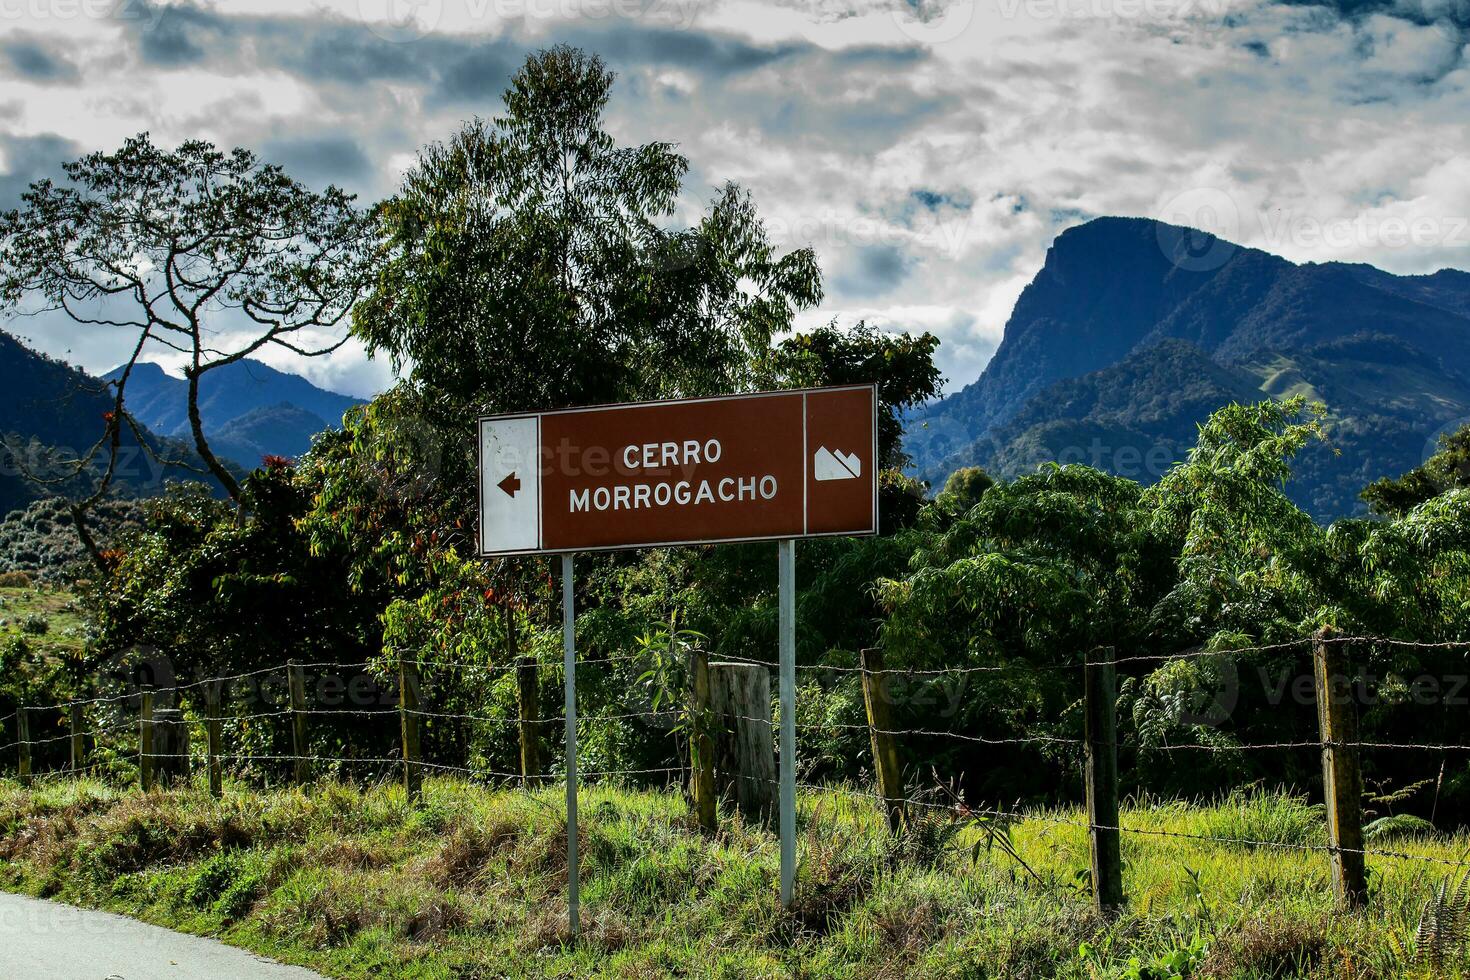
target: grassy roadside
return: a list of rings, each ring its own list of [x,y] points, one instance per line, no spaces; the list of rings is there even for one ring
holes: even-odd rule
[[[776,899],[777,843],[761,829],[733,826],[712,841],[696,833],[677,794],[592,787],[583,794],[583,943],[566,944],[564,831],[559,792],[496,791],[449,780],[430,780],[422,808],[407,808],[398,788],[319,785],[307,792],[231,790],[221,802],[191,791],[147,795],[90,782],[58,781],[26,789],[0,781],[0,888],[126,913],[193,933],[205,934],[337,977],[444,978],[511,976],[909,977],[1387,977],[1429,975],[1413,958],[1414,932],[1423,906],[1447,870],[1405,861],[1374,860],[1375,911],[1357,916],[1332,913],[1325,858],[1315,853],[1130,835],[1124,838],[1131,912],[1111,924],[1094,918],[1085,893],[1086,840],[1080,829],[1055,823],[1078,815],[1055,811],[1010,828],[1016,857],[984,846],[973,827],[957,837],[931,822],[894,843],[868,801],[831,793],[802,800],[802,864],[795,910],[783,913]],[[1321,815],[1300,802],[1280,797],[1242,797],[1212,807],[1134,806],[1124,816],[1126,827],[1293,843],[1317,842]],[[1396,839],[1392,849],[1453,859],[1470,850],[1470,839]],[[1442,975],[1460,976],[1470,964],[1461,947]]]

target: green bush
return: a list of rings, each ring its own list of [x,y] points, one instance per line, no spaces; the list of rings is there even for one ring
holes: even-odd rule
[[[234,921],[248,913],[263,890],[263,876],[260,869],[244,855],[237,852],[221,852],[203,862],[190,880],[184,895],[190,904],[201,910],[212,910],[224,919]]]
[[[1231,840],[1295,846],[1320,844],[1323,840],[1325,824],[1323,806],[1310,804],[1303,797],[1238,789],[1231,792],[1216,808],[1205,812],[1202,818],[1204,835]]]

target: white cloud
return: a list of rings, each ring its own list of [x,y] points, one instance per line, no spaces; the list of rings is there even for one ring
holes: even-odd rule
[[[674,139],[691,161],[690,214],[727,178],[748,185],[779,242],[816,247],[828,275],[828,302],[807,321],[865,318],[887,326],[934,330],[945,340],[940,360],[953,385],[971,381],[993,350],[1011,305],[1064,227],[1107,213],[1225,221],[1233,238],[1302,261],[1365,260],[1402,273],[1470,265],[1470,250],[1455,223],[1469,215],[1470,85],[1462,30],[1438,18],[1460,0],[1401,0],[1399,11],[1344,17],[1326,7],[1228,0],[937,0],[876,0],[432,0],[419,6],[423,20],[385,30],[386,0],[320,0],[310,7],[273,0],[249,7],[173,5],[152,28],[109,21],[0,21],[0,31],[65,41],[84,78],[68,87],[6,78],[0,137],[60,136],[84,148],[104,148],[145,127],[166,141],[197,135],[289,153],[296,162],[369,167],[339,178],[368,198],[390,192],[422,143],[446,137],[469,114],[494,115],[505,76],[530,47],[562,39],[602,52],[620,74],[610,125],[623,140]],[[384,366],[346,349],[333,359],[295,368],[360,395],[386,379]],[[44,344],[104,370],[117,353],[58,327]]]

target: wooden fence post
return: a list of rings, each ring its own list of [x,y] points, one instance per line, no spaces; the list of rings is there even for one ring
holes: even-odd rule
[[[175,707],[162,707],[154,705],[151,723],[154,763],[151,769],[155,785],[166,787],[174,787],[188,782],[191,774],[190,741],[189,729],[182,709]]]
[[[142,790],[147,793],[152,790],[155,784],[154,773],[155,768],[154,731],[153,719],[154,709],[154,693],[152,687],[145,685],[140,692],[139,742],[140,782]]]
[[[402,747],[404,762],[404,781],[407,798],[411,804],[421,799],[422,787],[420,726],[419,710],[420,676],[417,664],[405,659],[400,659],[399,683]]]
[[[1088,653],[1085,669],[1085,707],[1086,797],[1090,839],[1092,888],[1095,906],[1100,913],[1110,914],[1124,905],[1120,845],[1116,727],[1116,687],[1114,653],[1112,647],[1100,647]]]
[[[73,773],[80,773],[85,765],[85,717],[83,707],[80,703],[74,703],[69,706],[68,723],[70,738],[70,767]]]
[[[539,694],[539,666],[532,657],[519,653],[514,606],[508,597],[502,604],[501,613],[505,629],[507,662],[516,664],[518,729],[520,754],[520,767],[523,785],[529,786],[541,775],[543,764],[542,759],[540,729],[541,716]]]
[[[28,714],[26,706],[18,706],[16,714],[18,759],[18,778],[23,786],[27,786],[31,783],[32,773],[32,757],[30,739]]]
[[[721,793],[732,790],[738,808],[749,820],[767,821],[774,819],[777,782],[774,738],[775,732],[771,714],[770,674],[765,666],[742,663],[717,663],[710,665],[712,715],[715,722],[717,779]]]
[[[1350,652],[1345,643],[1332,641],[1330,632],[1325,629],[1316,636],[1313,647],[1314,675],[1317,701],[1333,890],[1338,903],[1350,908],[1362,907],[1367,894],[1362,815],[1363,782],[1359,765],[1358,747],[1357,708],[1354,699]]]
[[[898,832],[904,817],[904,799],[902,771],[893,727],[892,702],[882,651],[876,647],[861,650],[862,684],[872,748],[878,792],[883,797],[891,831]]]
[[[306,716],[304,670],[300,664],[293,660],[288,665],[289,694],[292,724],[292,737],[294,764],[293,778],[296,784],[301,785],[310,781],[309,747]]]
[[[537,664],[530,656],[520,656],[517,662],[517,703],[519,720],[520,758],[523,783],[529,787],[542,772],[541,745],[539,730],[541,718],[539,698],[539,669]]]
[[[715,785],[715,741],[713,737],[710,670],[706,651],[696,647],[690,651],[690,722],[691,775],[690,790],[700,828],[709,834],[718,831],[718,812]]]
[[[222,798],[221,730],[221,703],[223,682],[214,681],[204,685],[205,707],[205,726],[208,782],[211,795],[216,798]]]

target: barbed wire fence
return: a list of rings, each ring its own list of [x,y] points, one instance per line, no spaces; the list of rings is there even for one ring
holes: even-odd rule
[[[1088,836],[1092,900],[1102,912],[1115,912],[1127,900],[1120,840],[1126,836],[1321,854],[1330,867],[1334,896],[1346,908],[1368,902],[1368,860],[1392,860],[1465,870],[1470,860],[1368,846],[1364,839],[1362,755],[1369,752],[1470,752],[1470,743],[1373,741],[1361,737],[1356,696],[1365,649],[1470,653],[1470,642],[1433,643],[1324,633],[1291,641],[1230,649],[1116,657],[1111,647],[1092,650],[1081,664],[977,665],[920,669],[886,666],[880,649],[863,650],[857,666],[803,665],[797,671],[811,679],[847,675],[861,680],[865,722],[797,721],[798,747],[827,732],[866,733],[872,760],[871,786],[815,782],[799,757],[780,761],[797,767],[799,792],[847,796],[878,808],[895,834],[920,813],[951,820],[1034,820],[1083,832]],[[714,833],[730,808],[770,824],[775,812],[777,738],[770,679],[778,662],[739,656],[713,662],[699,648],[689,653],[679,705],[610,704],[601,712],[575,715],[575,729],[642,722],[642,735],[670,739],[665,765],[580,769],[575,760],[549,753],[567,716],[541,714],[539,665],[524,658],[508,664],[422,659],[388,650],[396,676],[385,676],[381,664],[300,661],[228,675],[44,705],[24,705],[0,718],[0,731],[15,731],[14,739],[0,745],[0,755],[22,783],[86,774],[104,744],[134,766],[144,791],[185,783],[202,773],[212,794],[222,796],[226,769],[240,779],[268,775],[299,784],[351,771],[364,781],[401,780],[410,802],[421,798],[425,776],[455,777],[498,787],[552,787],[572,771],[579,786],[611,782],[679,790],[687,795],[697,824]],[[1117,667],[1309,652],[1317,720],[1316,737],[1229,744],[1158,744],[1139,747],[1166,753],[1222,753],[1315,750],[1322,754],[1325,844],[1193,833],[1132,825],[1120,818]],[[1081,673],[1083,731],[1076,736],[1029,733],[998,737],[936,727],[898,727],[891,682],[1031,672]],[[1085,785],[1084,820],[1061,817],[1050,810],[964,802],[956,791],[943,803],[912,785],[903,760],[915,741],[970,747],[1033,747],[1081,752]],[[518,688],[514,715],[435,706],[436,687],[423,676],[451,670],[476,671],[478,680],[513,680]],[[423,748],[427,725],[485,726],[521,762],[503,769]],[[313,725],[347,719],[380,721],[385,729],[368,733],[367,742],[396,747],[392,753],[357,754],[349,741],[337,755],[312,750]],[[376,688],[346,706],[308,697],[307,672],[316,680],[345,674],[373,677]],[[642,653],[579,659],[577,671],[645,665]],[[286,726],[290,751],[241,748],[274,744],[275,738],[245,738],[255,726]],[[34,736],[31,720],[52,718],[61,734]],[[35,764],[38,749],[66,761],[40,772]],[[284,707],[257,696],[268,686],[285,689]],[[230,711],[232,688],[244,682],[252,693]]]

